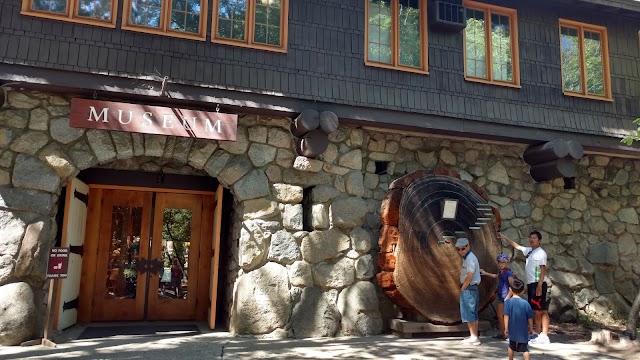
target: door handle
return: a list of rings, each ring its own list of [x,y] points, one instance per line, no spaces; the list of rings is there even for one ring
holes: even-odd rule
[[[148,272],[154,274],[158,274],[164,270],[164,262],[156,258],[156,259],[149,260],[145,258],[139,258],[136,264],[136,270],[141,273],[146,273]]]
[[[148,262],[149,266],[148,267],[148,271],[154,274],[158,274],[162,271],[164,271],[164,262],[156,258],[157,259],[153,259]]]

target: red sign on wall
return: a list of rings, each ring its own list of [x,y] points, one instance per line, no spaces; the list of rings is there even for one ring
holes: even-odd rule
[[[67,277],[67,273],[70,250],[69,248],[57,247],[52,247],[49,254],[49,259],[47,269],[47,279],[65,278]]]
[[[219,140],[227,140],[236,141],[238,115],[210,112],[146,105],[82,99],[71,99],[70,127],[99,129],[130,132],[208,139]]]

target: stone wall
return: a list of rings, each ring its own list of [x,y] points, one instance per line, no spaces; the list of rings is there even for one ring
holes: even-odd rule
[[[0,295],[0,302],[21,299],[24,309],[18,316],[0,312],[0,344],[16,343],[33,336],[41,329],[41,320],[46,252],[55,240],[57,200],[67,179],[92,166],[214,176],[234,195],[233,216],[228,232],[229,258],[222,261],[221,276],[226,287],[225,316],[231,332],[269,337],[297,337],[378,334],[395,311],[384,295],[377,291],[374,281],[380,204],[391,181],[415,170],[447,165],[491,194],[491,204],[499,209],[503,217],[503,231],[512,238],[525,241],[531,229],[543,232],[543,246],[549,255],[553,315],[564,320],[574,320],[580,311],[608,316],[625,313],[639,285],[640,267],[632,261],[638,254],[640,228],[637,209],[640,202],[639,161],[588,155],[581,160],[575,190],[564,190],[561,181],[534,184],[521,157],[523,146],[421,137],[343,126],[329,135],[330,145],[319,160],[295,157],[294,140],[288,131],[290,119],[240,115],[237,142],[223,142],[68,128],[69,98],[44,93],[10,90],[0,113]],[[18,319],[30,322],[27,333],[11,337],[11,330],[24,326]],[[513,265],[518,274],[523,274],[521,254]]]

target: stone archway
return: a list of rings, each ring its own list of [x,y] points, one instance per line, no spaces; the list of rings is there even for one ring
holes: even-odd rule
[[[46,285],[45,276],[48,249],[56,243],[57,229],[56,217],[59,211],[57,204],[67,181],[83,170],[96,167],[218,177],[221,184],[233,192],[232,185],[252,169],[251,167],[237,168],[234,163],[250,163],[243,158],[248,146],[246,131],[240,131],[238,142],[223,144],[204,140],[70,128],[68,124],[69,100],[56,95],[33,92],[8,91],[8,106],[0,110],[0,233],[3,240],[0,244],[0,303],[15,303],[0,314],[0,344],[14,345],[37,336],[42,330]],[[269,191],[265,175],[264,184],[253,188]],[[243,191],[240,196],[252,196],[251,192]]]
[[[331,135],[329,147],[322,161],[296,157],[294,140],[289,131],[290,118],[239,116],[236,142],[226,142],[70,128],[68,117],[70,110],[69,98],[53,94],[10,90],[7,103],[0,111],[0,235],[8,239],[0,244],[0,304],[20,298],[31,307],[14,317],[0,313],[0,323],[10,336],[0,335],[0,344],[15,344],[36,336],[42,330],[42,319],[44,298],[46,254],[50,246],[55,243],[57,202],[66,181],[85,169],[99,167],[156,172],[186,173],[215,177],[234,197],[229,264],[225,286],[229,290],[225,300],[229,328],[233,333],[293,337],[377,334],[381,332],[382,324],[375,287],[370,281],[374,273],[370,230],[365,229],[365,215],[370,211],[363,197],[362,130],[353,131],[349,138],[352,150],[338,152],[348,134],[340,130]],[[313,230],[303,231],[303,190],[309,190],[313,206]],[[18,327],[29,330],[12,337]],[[31,291],[34,295],[23,297],[21,291]],[[264,295],[256,298],[256,291]]]

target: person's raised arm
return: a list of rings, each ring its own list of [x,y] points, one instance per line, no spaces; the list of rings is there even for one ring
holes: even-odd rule
[[[507,237],[503,233],[499,232],[500,237],[508,242],[510,246],[514,247],[517,250],[521,251],[526,248],[525,247],[520,245]]]
[[[480,274],[483,276],[487,276],[495,279],[498,278],[498,275],[496,274],[489,273],[482,269],[480,269]]]

